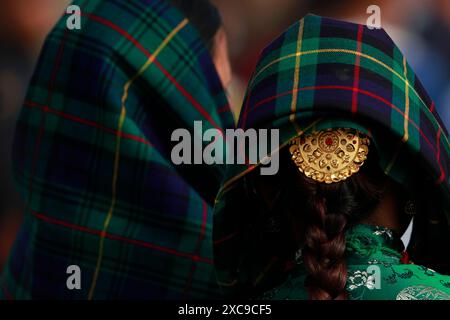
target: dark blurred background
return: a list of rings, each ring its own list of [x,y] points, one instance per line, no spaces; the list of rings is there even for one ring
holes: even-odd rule
[[[383,26],[403,51],[434,100],[447,127],[450,128],[450,0],[259,0],[213,0],[221,11],[228,34],[230,55],[234,72],[232,83],[228,91],[235,115],[238,115],[246,85],[261,49],[284,29],[307,13],[312,13],[365,24],[369,16],[366,12],[368,5],[378,5],[381,9],[381,21]],[[22,218],[23,205],[15,189],[11,174],[11,147],[14,131],[14,126],[26,92],[27,85],[46,35],[64,11],[71,0],[0,0],[0,210],[0,270],[4,264]]]

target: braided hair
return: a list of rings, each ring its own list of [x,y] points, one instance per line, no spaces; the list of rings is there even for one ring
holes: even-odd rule
[[[304,208],[304,212],[290,211],[298,219],[302,219],[302,230],[296,231],[304,235],[302,255],[307,270],[309,274],[306,283],[310,300],[323,300],[346,299],[347,295],[345,289],[347,277],[347,266],[345,258],[346,241],[345,232],[349,225],[364,218],[374,211],[384,194],[387,183],[387,177],[376,164],[375,155],[372,154],[358,173],[346,180],[337,183],[327,184],[317,182],[299,173],[297,168],[290,159],[285,159],[286,170],[284,179],[289,185],[288,192],[297,199],[307,199],[303,206],[296,206]]]

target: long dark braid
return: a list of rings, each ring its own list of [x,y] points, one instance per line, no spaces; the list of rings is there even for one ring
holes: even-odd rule
[[[375,155],[371,153],[371,159],[366,162],[361,171],[345,181],[328,185],[311,180],[300,173],[289,157],[284,163],[288,168],[285,172],[284,179],[289,185],[288,189],[293,199],[306,199],[306,205],[299,204],[294,212],[291,205],[291,213],[299,220],[303,220],[294,232],[304,234],[303,242],[303,260],[309,275],[306,282],[309,294],[309,298],[314,300],[347,299],[347,294],[345,290],[347,275],[347,264],[345,258],[345,250],[346,246],[345,231],[350,224],[370,214],[378,204],[384,192],[387,178],[376,165]]]
[[[303,258],[310,275],[307,283],[310,299],[316,299],[325,300],[346,298],[345,292],[346,276],[347,268],[344,257],[345,249],[345,239],[344,232],[347,222],[347,215],[337,210],[328,210],[327,198],[316,184],[308,202],[309,210],[309,215],[306,220],[305,241],[305,245],[303,249]]]

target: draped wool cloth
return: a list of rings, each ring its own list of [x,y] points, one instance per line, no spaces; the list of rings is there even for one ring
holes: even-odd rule
[[[431,186],[428,191],[434,208],[426,222],[415,224],[415,228],[423,231],[422,245],[439,257],[435,262],[448,272],[449,248],[450,158],[449,133],[438,116],[435,106],[404,56],[383,28],[370,30],[367,26],[312,15],[308,15],[284,32],[263,50],[249,83],[239,120],[238,127],[244,129],[279,129],[281,149],[297,136],[330,128],[351,128],[359,130],[368,135],[371,141],[371,147],[378,155],[380,168],[393,180],[407,187],[420,174]],[[278,255],[279,248],[270,248],[274,244],[269,241],[263,249],[261,239],[251,239],[249,232],[259,218],[257,208],[242,209],[245,202],[245,177],[260,165],[243,165],[229,166],[222,188],[216,200],[214,219],[214,254],[219,283],[226,295],[239,296],[244,291],[256,292],[266,290],[276,284],[276,275],[282,274],[286,264]]]
[[[14,174],[25,203],[25,218],[7,265],[0,279],[0,297],[7,299],[57,298],[62,299],[135,299],[219,298],[220,292],[214,275],[212,244],[212,205],[225,169],[220,166],[175,166],[171,160],[171,133],[179,127],[192,133],[194,121],[202,121],[204,129],[222,129],[235,126],[228,102],[210,55],[199,35],[186,18],[164,0],[77,0],[71,3],[81,8],[81,29],[70,30],[65,26],[69,15],[63,16],[46,40],[35,71],[18,121],[13,150]],[[77,266],[80,271],[81,288],[68,290],[68,278],[75,273],[69,266]]]

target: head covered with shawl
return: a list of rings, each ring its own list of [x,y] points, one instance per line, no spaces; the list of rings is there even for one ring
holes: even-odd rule
[[[403,55],[384,30],[369,30],[366,26],[308,15],[274,40],[262,53],[249,84],[239,121],[239,128],[278,129],[280,137],[279,155],[281,160],[278,174],[272,177],[259,175],[258,166],[242,165],[230,166],[223,186],[216,200],[214,222],[214,255],[219,283],[226,295],[248,297],[269,289],[283,281],[298,250],[302,248],[303,259],[309,274],[304,285],[312,298],[345,298],[346,266],[344,233],[353,225],[374,218],[369,216],[385,197],[395,193],[395,203],[403,209],[410,199],[417,208],[412,235],[408,250],[415,262],[431,266],[442,272],[449,272],[449,230],[448,221],[450,199],[449,186],[449,136],[425,90]],[[351,155],[354,161],[342,166]]]
[[[223,88],[204,39],[184,16],[166,0],[76,0],[71,4],[79,6],[82,13],[81,30],[69,30],[66,26],[67,16],[62,17],[47,39],[32,79],[18,123],[14,145],[14,173],[26,206],[24,222],[8,263],[1,278],[0,293],[4,298],[28,299],[33,298],[97,299],[126,298],[214,298],[220,295],[214,276],[211,239],[212,204],[223,176],[223,166],[174,166],[170,157],[172,145],[171,134],[174,129],[182,128],[193,134],[194,121],[202,121],[205,129],[234,127],[234,123]],[[67,278],[75,269],[68,266],[77,266],[81,272],[80,290],[67,290]]]

